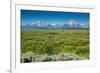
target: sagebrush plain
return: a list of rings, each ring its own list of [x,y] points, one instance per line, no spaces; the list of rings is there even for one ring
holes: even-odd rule
[[[89,50],[90,52],[89,47],[89,29],[35,29],[31,30],[22,30],[21,33],[21,63],[29,63],[33,62],[31,63],[38,62],[43,62],[60,61],[69,61],[78,60],[76,61],[81,60],[88,60],[89,58]]]

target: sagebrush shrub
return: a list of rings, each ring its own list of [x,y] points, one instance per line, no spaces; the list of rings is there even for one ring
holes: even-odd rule
[[[70,53],[62,53],[51,55],[46,54],[42,55],[34,55],[34,53],[30,52],[25,52],[27,53],[23,53],[21,57],[21,61],[22,63],[35,62],[43,62],[56,61],[67,61],[78,60],[82,59],[80,60],[83,60],[87,58],[81,57],[81,58],[78,56],[74,54]]]
[[[32,62],[33,56],[34,56],[32,52],[28,51],[30,52],[23,53],[21,56],[21,62],[28,62],[26,63],[31,62]]]

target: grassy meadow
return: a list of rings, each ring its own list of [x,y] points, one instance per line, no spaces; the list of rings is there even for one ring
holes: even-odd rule
[[[22,30],[21,33],[21,63],[28,63],[33,62],[31,63],[37,62],[41,62],[58,61],[66,61],[81,60],[85,60],[89,59],[89,30],[87,29],[36,29],[32,30]]]

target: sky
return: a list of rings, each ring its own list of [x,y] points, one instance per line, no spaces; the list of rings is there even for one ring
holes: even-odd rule
[[[21,10],[21,25],[32,24],[32,23],[40,21],[41,22],[45,22],[53,24],[66,24],[68,21],[73,20],[79,24],[82,25],[88,25],[89,24],[89,20],[90,14],[89,13],[75,12],[68,12],[54,11],[47,11],[33,10]]]

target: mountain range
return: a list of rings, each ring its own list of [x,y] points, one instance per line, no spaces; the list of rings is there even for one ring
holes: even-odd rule
[[[69,21],[68,23],[64,24],[54,24],[43,22],[37,22],[30,24],[21,25],[21,29],[72,29],[70,28],[75,29],[76,29],[80,28],[78,29],[83,28],[89,28],[89,25],[87,24],[82,25],[77,23],[73,21]]]

